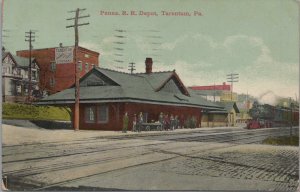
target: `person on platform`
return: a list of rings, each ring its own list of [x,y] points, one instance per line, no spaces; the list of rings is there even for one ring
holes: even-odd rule
[[[135,132],[137,131],[137,117],[135,113],[133,119],[133,124],[132,131]]]
[[[140,132],[142,128],[143,118],[143,114],[144,113],[140,112],[138,118],[138,132]]]
[[[178,129],[179,123],[178,115],[176,115],[175,118],[175,129]]]
[[[179,121],[179,128],[183,129],[184,127],[184,121],[185,123],[184,115],[181,115]]]
[[[170,124],[170,120],[168,116],[168,115],[167,113],[164,117],[164,129],[167,130],[169,129]]]
[[[159,115],[159,116],[158,120],[162,127],[161,128],[163,131],[164,129],[164,119],[162,111]]]
[[[126,111],[123,117],[123,128],[122,132],[125,133],[127,132],[129,119],[127,112]]]
[[[171,114],[170,117],[170,130],[174,130],[175,128],[175,120],[173,114]]]

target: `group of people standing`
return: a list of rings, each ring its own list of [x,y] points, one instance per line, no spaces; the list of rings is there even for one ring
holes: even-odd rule
[[[166,113],[165,116],[162,112],[159,114],[158,121],[161,124],[162,130],[174,130],[178,128],[180,128],[180,121],[177,114],[175,117],[172,113],[169,117]],[[141,111],[138,115],[134,114],[132,124],[132,131],[136,132],[140,132],[142,129],[142,123],[144,123],[144,119],[143,114]],[[126,111],[123,117],[123,127],[122,132],[126,133],[128,129],[129,119],[128,114]]]
[[[178,118],[178,115],[173,116],[173,114],[171,114],[169,118],[168,114],[163,115],[162,111],[159,115],[159,121],[162,125],[162,129],[165,130],[174,130],[178,128],[179,128],[180,124],[180,122]]]
[[[140,132],[141,130],[141,126],[144,121],[143,115],[141,111],[138,116],[138,118],[136,114],[134,114],[133,120],[133,124],[132,131],[136,132],[136,131]],[[123,117],[123,127],[122,132],[126,133],[128,129],[128,125],[129,121],[128,113],[126,111]]]

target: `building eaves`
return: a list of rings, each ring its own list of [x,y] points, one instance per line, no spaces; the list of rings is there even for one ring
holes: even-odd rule
[[[153,92],[153,90],[145,89],[139,89],[134,87],[130,87],[124,88],[120,86],[97,86],[93,87],[81,87],[80,96],[80,102],[92,102],[104,100],[114,100],[112,101],[121,100],[128,100],[139,102],[147,102],[163,104],[174,104],[188,106],[198,107],[212,109],[221,109],[223,108],[207,101],[202,98],[194,98],[183,95],[180,96],[180,98],[176,97],[173,93],[161,92]],[[74,95],[74,88],[71,88],[55,94],[41,100],[40,100],[38,104],[46,103],[51,104],[49,103],[55,104],[74,103],[75,98]]]

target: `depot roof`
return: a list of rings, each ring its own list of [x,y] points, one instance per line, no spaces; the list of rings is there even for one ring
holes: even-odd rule
[[[119,102],[132,102],[156,104],[182,106],[199,107],[205,109],[210,109],[219,110],[224,108],[216,104],[206,100],[200,96],[198,96],[193,93],[189,93],[178,76],[175,71],[153,72],[149,74],[141,73],[143,74],[132,74],[96,67],[80,79],[80,103],[96,103]],[[39,101],[37,104],[60,105],[70,104],[74,103],[75,97],[75,90],[73,85],[71,88],[49,96]]]

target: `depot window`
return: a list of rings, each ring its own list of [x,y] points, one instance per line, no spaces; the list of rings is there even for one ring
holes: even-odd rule
[[[107,123],[108,121],[108,106],[106,105],[101,105],[97,106],[98,117],[97,120],[98,118],[98,123]]]
[[[94,123],[95,121],[95,119],[96,115],[95,117],[96,108],[92,106],[88,107],[86,107],[85,110],[85,122],[88,123]]]

